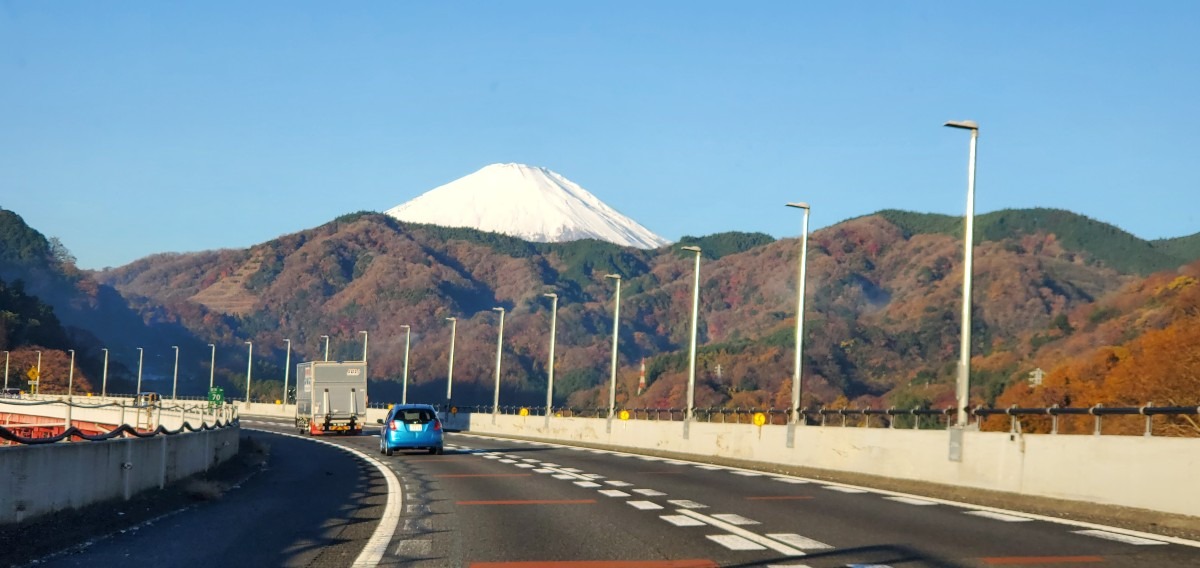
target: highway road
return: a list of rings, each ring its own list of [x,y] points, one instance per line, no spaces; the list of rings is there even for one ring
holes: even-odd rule
[[[348,566],[353,564],[389,566],[498,568],[699,567],[706,566],[821,567],[1152,566],[1200,566],[1200,543],[1057,521],[1017,513],[776,474],[626,453],[484,437],[463,433],[447,434],[446,455],[437,456],[414,452],[380,456],[377,436],[323,438],[329,445],[299,438],[286,423],[247,418],[242,425],[272,446],[269,468],[219,500],[189,509],[127,535],[105,539],[77,553],[52,559],[38,566],[128,565],[130,559],[143,566]]]

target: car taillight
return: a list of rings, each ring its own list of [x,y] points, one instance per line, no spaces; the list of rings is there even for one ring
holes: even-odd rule
[[[436,431],[440,431],[442,428],[440,421],[435,419],[433,423],[433,430]]]
[[[396,420],[394,420],[390,422],[390,430],[394,431],[399,430],[399,426],[400,422]]]

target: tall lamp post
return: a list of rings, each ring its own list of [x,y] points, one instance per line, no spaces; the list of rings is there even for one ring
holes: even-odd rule
[[[407,404],[407,392],[408,376],[409,356],[411,333],[411,325],[402,325],[401,327],[406,330],[405,352],[402,389],[402,404]]]
[[[68,350],[70,354],[69,374],[68,393],[68,398],[69,402],[72,398],[73,390],[73,375],[75,359],[75,350],[71,349],[72,350]]]
[[[4,351],[5,355],[5,365],[4,388],[6,389],[8,388],[9,378],[9,373],[10,351]]]
[[[214,386],[215,372],[215,344],[207,344],[211,348],[210,365],[210,386],[209,390],[211,391]]]
[[[323,335],[319,336],[324,340],[324,361],[328,362],[329,358],[329,343],[330,337],[327,335]]]
[[[495,381],[493,403],[493,424],[498,413],[498,405],[500,389],[500,382],[502,359],[502,348],[504,324],[505,312],[505,308],[501,307],[496,307],[492,310],[499,312],[500,316],[496,355],[496,360]]]
[[[102,378],[102,398],[106,398],[106,391],[108,368],[109,351],[107,347],[102,349],[104,353],[104,358]]]
[[[790,419],[793,424],[804,422],[800,410],[802,399],[802,359],[806,280],[806,263],[810,206],[805,201],[796,203],[786,203],[788,207],[798,208],[803,210],[801,245],[798,279],[798,303],[796,320],[794,372],[793,376],[791,414]]]
[[[368,351],[367,347],[368,347],[368,331],[360,331],[359,333],[363,335],[364,339],[363,351],[362,360],[365,364],[367,361]]]
[[[454,363],[454,354],[457,318],[453,317],[447,317],[446,320],[451,322],[452,326],[450,342],[446,398],[446,413],[447,419],[449,414],[451,406]]]
[[[694,286],[692,313],[692,322],[690,334],[689,369],[687,395],[686,420],[692,422],[694,415],[695,369],[696,361],[696,344],[698,324],[698,306],[700,275],[701,248],[697,246],[685,246],[681,249],[695,253]]]
[[[249,408],[251,387],[252,363],[252,356],[253,348],[252,341],[244,341],[248,346],[248,356],[246,396],[246,401],[247,408]]]
[[[552,312],[550,332],[550,341],[548,363],[548,378],[546,404],[546,409],[545,413],[547,424],[552,413],[554,377],[554,357],[556,333],[556,319],[558,296],[556,293],[545,293],[544,296],[552,299]]]
[[[956,385],[957,407],[957,427],[966,428],[968,419],[970,354],[972,275],[973,269],[973,234],[976,152],[979,126],[975,121],[947,121],[944,126],[969,130],[971,133],[968,170],[968,185],[964,235],[964,273],[963,286],[960,355]]]
[[[618,274],[607,274],[604,278],[616,280],[616,289],[614,303],[613,330],[610,371],[610,386],[608,412],[608,418],[611,422],[615,415],[615,405],[616,375],[618,359],[619,308],[620,304],[620,294],[622,277]]]
[[[34,390],[35,395],[40,393],[40,385],[42,380],[41,375],[41,364],[42,352],[37,350],[37,358],[36,371],[37,379]]]
[[[172,401],[177,399],[178,366],[179,356],[179,346],[172,346],[175,352],[175,358],[173,376],[173,380]]]
[[[141,392],[142,374],[143,366],[143,362],[144,348],[138,347],[137,349],[139,353],[138,368],[137,380],[137,384],[135,392],[135,400]]]
[[[288,387],[290,375],[290,363],[291,341],[290,339],[285,339],[286,346],[285,371],[285,378],[283,387],[282,402],[285,407],[288,403]]]

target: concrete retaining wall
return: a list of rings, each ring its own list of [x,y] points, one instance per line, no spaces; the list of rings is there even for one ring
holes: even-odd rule
[[[544,417],[497,416],[473,414],[464,428],[477,433],[494,433],[553,441],[574,442],[726,458],[864,474],[1129,507],[1196,516],[1200,510],[1200,491],[1193,490],[1195,472],[1200,470],[1200,439],[1072,435],[1029,435],[964,431],[961,462],[949,461],[950,434],[946,431],[803,426],[795,428],[793,448],[787,448],[788,426],[756,426],[741,424],[691,423],[685,440],[683,422],[612,421],[587,418],[552,418],[547,430]]]

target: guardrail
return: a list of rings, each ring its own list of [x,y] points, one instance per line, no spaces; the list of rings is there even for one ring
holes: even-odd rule
[[[984,431],[1007,431],[1011,433],[1039,433],[1042,425],[1035,421],[1023,422],[1021,418],[1041,418],[1048,423],[1045,428],[1049,434],[1060,435],[1060,416],[1093,416],[1092,434],[1103,434],[1103,418],[1107,416],[1142,416],[1144,420],[1143,436],[1154,436],[1154,417],[1174,417],[1200,416],[1200,406],[1155,406],[1151,403],[1136,407],[1106,407],[1101,404],[1088,407],[1066,407],[1054,406],[1043,408],[993,408],[977,407],[968,409],[968,415],[974,419],[976,428]],[[954,407],[901,409],[843,408],[820,407],[800,409],[805,425],[822,426],[933,429],[948,429],[957,411]],[[765,424],[786,425],[790,417],[788,409],[707,407],[693,409],[694,420],[698,422],[752,424],[756,414],[763,414]],[[627,412],[631,420],[682,421],[686,419],[686,408],[617,408],[616,413]],[[557,407],[551,409],[554,415],[563,417],[608,418],[608,408]],[[523,409],[530,416],[546,416],[546,408],[535,406],[526,407],[506,405],[497,409],[499,414],[519,415]],[[492,405],[461,407],[463,411],[481,414],[492,414]],[[996,417],[1008,417],[1006,430],[1003,421],[984,422]],[[1192,420],[1196,435],[1200,436],[1200,427]]]

